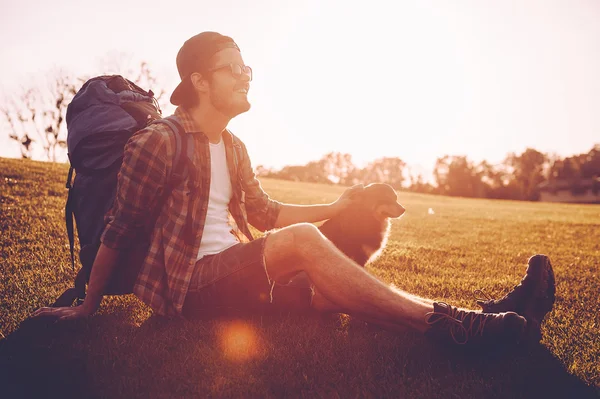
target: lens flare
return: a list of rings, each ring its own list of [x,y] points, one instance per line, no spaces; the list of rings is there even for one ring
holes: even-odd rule
[[[258,341],[255,329],[247,323],[242,321],[233,321],[225,323],[220,333],[220,346],[224,356],[226,358],[233,361],[240,362],[247,361],[258,356]]]

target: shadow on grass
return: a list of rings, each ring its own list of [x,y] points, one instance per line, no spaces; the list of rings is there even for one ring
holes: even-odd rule
[[[338,396],[343,397],[487,397],[597,398],[600,392],[565,371],[563,364],[541,345],[493,352],[471,353],[459,349],[439,348],[415,333],[393,334],[357,321],[315,318],[303,316],[238,320],[224,319],[191,322],[150,317],[139,327],[126,322],[122,314],[98,315],[87,320],[65,323],[28,320],[0,343],[0,397],[203,397],[207,396],[288,397]],[[231,322],[248,326],[254,347],[241,349],[247,356],[241,361],[227,355],[240,348],[224,348],[222,338]],[[239,337],[233,343],[239,345]]]

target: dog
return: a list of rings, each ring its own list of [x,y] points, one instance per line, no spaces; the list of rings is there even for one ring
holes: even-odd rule
[[[353,203],[339,214],[320,225],[319,230],[326,237],[339,249],[363,268],[369,261],[375,260],[386,244],[390,229],[390,219],[402,216],[406,210],[398,203],[396,193],[392,187],[387,184],[375,183],[367,186],[353,196]],[[295,275],[288,281],[280,281],[275,284],[271,293],[275,310],[286,315],[289,311],[302,312],[312,311],[305,304],[311,302],[314,293],[313,286],[306,272],[302,271]]]
[[[318,229],[338,248],[357,263],[363,267],[370,261],[374,260],[386,244],[390,229],[390,219],[402,217],[406,209],[398,202],[395,190],[388,184],[375,183],[367,185],[362,191],[355,194],[353,204],[331,219],[322,224]]]

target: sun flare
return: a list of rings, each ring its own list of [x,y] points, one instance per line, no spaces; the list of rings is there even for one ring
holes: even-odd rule
[[[224,327],[220,333],[220,347],[225,358],[237,362],[244,362],[256,357],[258,353],[259,346],[256,331],[250,324],[242,321],[233,321],[225,323]]]

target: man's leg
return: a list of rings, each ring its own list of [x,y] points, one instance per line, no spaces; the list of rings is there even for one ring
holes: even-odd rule
[[[549,310],[521,315],[510,309],[501,312],[487,313],[456,308],[445,303],[418,297],[385,284],[373,277],[339,250],[311,224],[297,224],[270,234],[265,244],[264,253],[265,266],[270,278],[277,282],[284,284],[303,270],[314,285],[312,308],[318,311],[347,313],[364,320],[395,330],[403,330],[407,327],[427,333],[433,338],[462,344],[466,343],[481,344],[513,343],[525,340],[532,342],[540,339],[540,322]],[[544,293],[537,288],[530,284],[528,300],[536,305],[542,305]],[[536,274],[533,279],[548,278],[552,271],[549,266],[544,273]],[[274,304],[278,300],[274,292],[273,298]]]
[[[322,235],[317,228],[309,224],[298,224],[271,233],[267,239],[264,251],[266,267],[270,277],[277,282],[285,281],[295,274],[304,271],[314,285],[317,293],[323,297],[312,301],[316,310],[337,311],[351,314],[371,320],[377,320],[400,327],[407,326],[420,331],[426,331],[428,326],[425,320],[427,313],[433,312],[433,306],[415,300],[401,291],[396,291],[372,276],[344,254]]]

